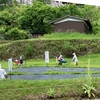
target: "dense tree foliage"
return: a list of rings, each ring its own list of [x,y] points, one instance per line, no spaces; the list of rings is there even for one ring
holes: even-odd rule
[[[55,7],[51,7],[51,5],[49,5],[50,0],[33,0],[33,5],[17,5],[15,1],[17,0],[0,0],[0,7],[3,8],[1,12],[0,10],[0,39],[14,39],[12,40],[19,39],[28,38],[29,35],[34,34],[40,34],[42,35],[48,33],[53,32],[53,28],[51,24],[50,25],[50,21],[52,21],[56,19],[64,16],[67,15],[77,16],[83,18],[89,19],[91,21],[93,28],[93,33],[95,34],[99,33],[100,29],[100,17],[99,19],[100,13],[100,8],[98,7],[86,5],[80,6],[74,5],[76,4],[71,4],[63,6]],[[9,5],[10,2],[12,2],[12,5]],[[17,30],[18,34],[16,32]],[[22,34],[22,38],[21,36]],[[16,39],[15,37],[16,35]],[[26,36],[23,36],[24,35]]]
[[[17,0],[0,0],[0,10],[2,10],[8,6],[18,5],[18,4]]]
[[[19,20],[22,29],[24,29],[28,31],[32,34],[42,34],[46,33],[51,32],[52,28],[50,24],[48,23],[48,19],[53,17],[47,17],[49,16],[53,16],[51,15],[52,9],[52,7],[48,5],[46,5],[40,2],[37,2],[35,3],[31,6],[30,6],[23,12],[21,17],[20,18],[20,22]]]
[[[80,17],[84,18],[89,19],[89,20],[92,24],[93,28],[93,33],[96,34],[100,31],[100,12],[99,7],[92,6],[84,5],[80,10]]]
[[[18,19],[20,15],[21,11],[22,10],[25,8],[21,7],[19,8],[16,6],[12,7],[6,7],[2,12],[1,10],[0,17],[0,39],[13,39],[11,40],[21,39],[28,38],[28,33],[26,37],[26,35],[27,32],[24,31],[19,28]],[[16,38],[16,34],[14,35],[12,32],[16,33],[16,31],[16,29],[18,33],[17,36],[19,34],[19,39],[18,36]],[[22,34],[22,32],[25,36],[22,36],[21,38],[20,34]]]
[[[54,14],[53,17],[54,15],[54,19],[56,19],[64,16],[69,15],[75,16],[80,14],[80,12],[78,6],[75,5],[75,4],[72,4],[64,6],[55,7],[52,9],[56,12],[52,14]]]

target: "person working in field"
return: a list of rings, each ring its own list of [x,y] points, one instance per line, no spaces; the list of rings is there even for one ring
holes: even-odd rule
[[[23,59],[21,55],[19,61],[20,65],[24,64],[23,63]]]
[[[73,55],[72,61],[74,62],[74,65],[78,65],[78,60],[76,54],[76,53],[71,54]]]
[[[19,60],[17,58],[15,61],[15,65],[19,65]]]
[[[68,61],[64,60],[64,58],[62,56],[61,54],[58,58],[59,63],[57,64],[62,65],[62,63],[66,63]]]

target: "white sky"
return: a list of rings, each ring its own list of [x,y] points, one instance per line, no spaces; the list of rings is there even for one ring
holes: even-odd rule
[[[100,6],[100,0],[56,0],[58,1],[62,1],[74,3],[84,4],[91,5]]]
[[[100,6],[100,0],[52,0],[55,1],[61,1],[74,3],[83,4],[91,5]],[[16,0],[19,1],[21,0]]]

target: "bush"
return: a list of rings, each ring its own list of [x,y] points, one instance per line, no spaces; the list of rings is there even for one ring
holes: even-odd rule
[[[5,39],[8,40],[17,40],[24,39],[28,39],[28,35],[26,31],[18,29],[19,28],[13,28],[9,30],[7,30],[9,31],[5,33]]]
[[[32,58],[33,51],[33,47],[30,45],[28,45],[27,49],[26,47],[25,57],[28,58]]]

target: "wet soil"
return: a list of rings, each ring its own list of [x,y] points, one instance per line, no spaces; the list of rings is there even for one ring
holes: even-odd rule
[[[54,96],[40,95],[36,97],[35,97],[31,95],[32,96],[27,96],[23,97],[25,100],[100,100],[100,90],[99,93],[95,93],[95,97],[88,98],[87,95],[83,94],[78,94],[80,93],[74,94],[76,93],[62,94],[58,94]],[[27,99],[25,99],[25,98],[26,98]]]

